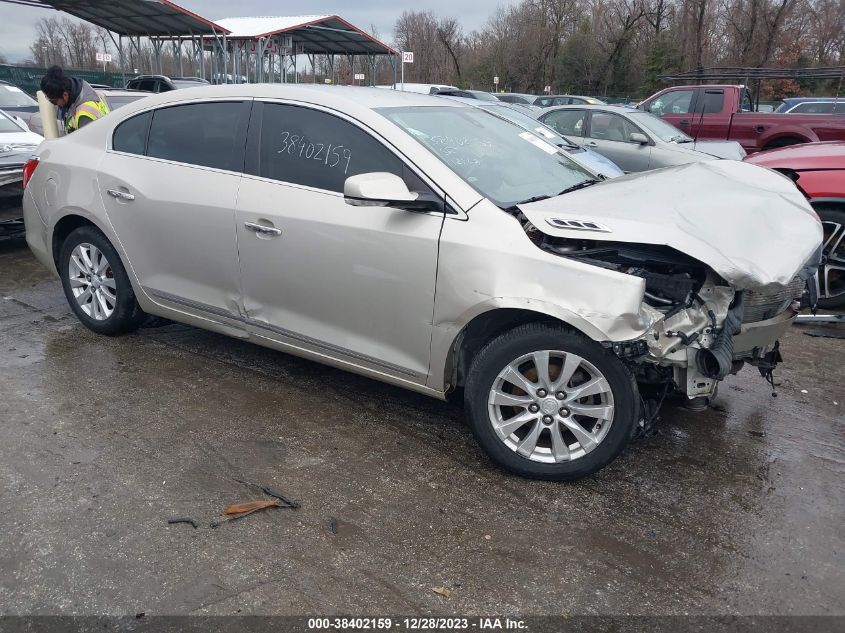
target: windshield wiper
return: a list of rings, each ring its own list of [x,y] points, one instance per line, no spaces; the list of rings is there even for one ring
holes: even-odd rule
[[[556,195],[562,195],[585,188],[601,182],[597,179],[587,179],[580,182],[561,191]]]
[[[548,199],[552,197],[551,195],[539,195],[517,202],[514,206],[518,205],[527,204]]]
[[[601,180],[597,179],[587,179],[565,189],[554,195],[539,195],[514,203],[514,205],[508,208],[514,209],[519,205],[527,204],[544,200],[559,196],[574,191],[585,188],[598,183],[605,179],[601,176]]]

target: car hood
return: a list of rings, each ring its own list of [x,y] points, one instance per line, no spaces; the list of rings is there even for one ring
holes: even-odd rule
[[[723,159],[736,160],[741,160],[746,156],[746,152],[742,146],[736,141],[700,140],[696,140],[693,144],[689,144],[691,148]]]
[[[736,161],[702,161],[608,180],[588,188],[546,200],[518,206],[535,228],[548,235],[572,239],[649,244],[669,246],[704,263],[738,290],[788,285],[809,262],[816,258],[822,239],[822,228],[817,216],[791,180],[774,172]],[[554,220],[592,222],[595,228],[563,228],[555,224]]]
[[[613,178],[624,175],[624,171],[609,159],[594,151],[587,148],[579,148],[571,151],[565,148],[566,151],[595,171],[608,178]]]

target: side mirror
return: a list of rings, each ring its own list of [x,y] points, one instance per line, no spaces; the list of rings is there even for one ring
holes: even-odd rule
[[[630,134],[629,139],[632,142],[638,143],[642,145],[646,145],[650,142],[648,138],[644,133],[635,132]]]
[[[392,207],[416,212],[439,211],[444,211],[443,201],[435,196],[411,192],[401,178],[388,172],[373,172],[357,175],[347,178],[344,185],[344,199],[347,204],[354,206],[367,206]]]

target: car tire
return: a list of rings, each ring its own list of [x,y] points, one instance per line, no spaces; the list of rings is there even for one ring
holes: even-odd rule
[[[845,209],[828,205],[820,204],[814,206],[823,224],[824,231],[825,247],[823,255],[823,262],[819,269],[819,283],[820,297],[818,301],[818,306],[827,309],[845,307],[845,271],[831,271],[828,267],[832,264],[831,257],[839,261],[838,266],[845,267]],[[832,292],[842,292],[831,297],[825,296]],[[832,236],[831,244],[826,244]],[[831,281],[831,273],[834,277]]]
[[[137,329],[146,317],[139,305],[125,269],[116,250],[103,233],[94,226],[83,226],[72,231],[60,246],[58,269],[64,291],[70,307],[83,325],[96,333],[113,336],[131,332]]]
[[[607,349],[579,333],[558,325],[529,323],[501,334],[486,344],[472,360],[465,386],[465,407],[470,425],[478,442],[495,462],[506,469],[525,477],[557,481],[574,480],[593,474],[614,460],[632,437],[639,419],[639,393],[633,376],[623,363]],[[537,369],[543,365],[548,367],[544,375]]]

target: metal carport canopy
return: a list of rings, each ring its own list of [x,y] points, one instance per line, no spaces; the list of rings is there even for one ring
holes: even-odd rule
[[[228,33],[227,29],[216,24],[168,0],[4,0],[16,4],[59,10],[123,36],[143,36],[158,37],[193,36]]]
[[[226,30],[228,40],[255,40],[284,35],[291,36],[295,44],[302,44],[304,54],[377,55],[399,55],[397,51],[383,43],[336,15],[319,15],[314,16],[242,17],[218,19],[215,24]]]

